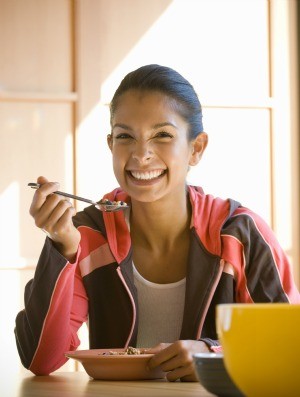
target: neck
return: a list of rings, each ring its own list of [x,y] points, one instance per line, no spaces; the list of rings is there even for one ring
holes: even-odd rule
[[[150,203],[144,203],[132,201],[132,208],[130,225],[131,229],[131,235],[133,243],[137,243],[151,249],[153,251],[158,251],[171,249],[189,233],[191,214],[191,208],[185,191],[180,198],[176,197],[168,198]]]

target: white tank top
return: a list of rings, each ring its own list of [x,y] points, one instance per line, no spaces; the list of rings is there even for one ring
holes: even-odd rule
[[[179,339],[182,323],[184,307],[186,280],[185,278],[177,282],[168,284],[159,284],[151,282],[145,279],[138,272],[133,264],[134,276],[134,282],[137,289],[138,299],[138,311],[139,321],[138,328],[137,347],[144,348],[153,347],[159,343],[171,343]]]

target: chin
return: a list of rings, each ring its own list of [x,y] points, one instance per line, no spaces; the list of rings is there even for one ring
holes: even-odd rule
[[[154,203],[162,199],[163,195],[159,194],[155,194],[154,192],[140,192],[138,193],[132,190],[132,189],[129,189],[125,190],[129,195],[130,196],[132,201],[135,201],[141,203],[149,204]]]

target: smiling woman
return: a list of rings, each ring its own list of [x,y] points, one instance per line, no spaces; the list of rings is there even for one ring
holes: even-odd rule
[[[183,194],[189,166],[196,164],[205,148],[208,136],[201,130],[196,140],[189,140],[189,125],[184,118],[174,112],[172,104],[165,100],[165,95],[155,91],[147,92],[141,92],[131,89],[122,95],[118,108],[114,113],[112,128],[112,135],[108,136],[109,145],[113,154],[113,162],[115,175],[121,187],[130,194],[132,201],[138,194],[138,200],[147,202],[164,197],[170,207],[172,200],[171,194],[175,198],[173,188],[178,187]],[[162,184],[168,182],[168,196]],[[179,199],[176,205],[180,205]],[[148,185],[152,189],[147,189]],[[143,185],[144,189],[140,190]]]
[[[34,277],[25,290],[25,309],[18,314],[16,321],[16,340],[23,365],[36,374],[48,374],[64,364],[66,350],[76,350],[80,343],[77,333],[82,323],[89,320],[90,349],[144,347],[153,356],[148,364],[150,369],[157,368],[167,373],[167,380],[197,381],[192,359],[195,353],[220,350],[215,324],[215,310],[218,303],[300,302],[300,295],[295,285],[288,260],[270,228],[257,214],[232,199],[220,199],[204,193],[201,187],[188,185],[186,179],[189,168],[198,164],[207,145],[207,135],[203,130],[201,105],[192,85],[176,71],[168,67],[150,64],[139,68],[124,77],[111,103],[111,132],[107,139],[112,154],[114,172],[120,186],[104,196],[107,200],[131,202],[126,211],[113,213],[100,212],[93,205],[76,214],[71,204],[62,197],[54,193],[59,185],[40,176],[37,181],[41,186],[35,193],[30,210],[37,226],[48,234]]]
[[[197,164],[207,144],[207,135],[203,132],[201,104],[193,88],[189,82],[172,69],[164,68],[157,65],[150,65],[147,69],[141,68],[126,76],[116,91],[110,106],[112,134],[108,136],[108,143],[113,155],[114,172],[121,187],[130,194],[133,201],[135,197],[135,186],[139,186],[137,192],[140,201],[148,202],[154,199],[162,199],[162,193],[170,211],[172,203],[181,205],[182,199],[176,198],[173,189],[178,187],[183,199],[183,203],[185,207],[185,191],[186,177],[189,166]],[[151,189],[145,188],[151,185]]]

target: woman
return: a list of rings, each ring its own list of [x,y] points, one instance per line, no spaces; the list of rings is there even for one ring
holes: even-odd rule
[[[192,362],[193,353],[220,349],[215,327],[215,307],[218,303],[237,302],[300,302],[287,259],[269,227],[254,213],[232,200],[224,200],[207,195],[198,187],[186,186],[187,170],[199,162],[207,144],[207,134],[203,131],[201,105],[191,84],[173,69],[156,65],[147,65],[128,74],[122,81],[111,102],[111,131],[106,140],[112,153],[114,171],[120,187],[104,196],[111,200],[122,200],[130,204],[130,210],[113,213],[102,213],[92,205],[76,215],[69,201],[52,193],[58,190],[58,185],[40,176],[37,181],[42,185],[35,193],[30,211],[37,226],[48,234],[33,278],[25,289],[25,310],[19,313],[16,320],[16,339],[23,365],[36,374],[47,374],[59,368],[65,361],[64,352],[79,347],[77,332],[82,323],[88,320],[89,326],[90,348],[111,348],[133,346],[150,348],[154,354],[149,367],[161,366],[170,381],[178,380],[197,381]]]

